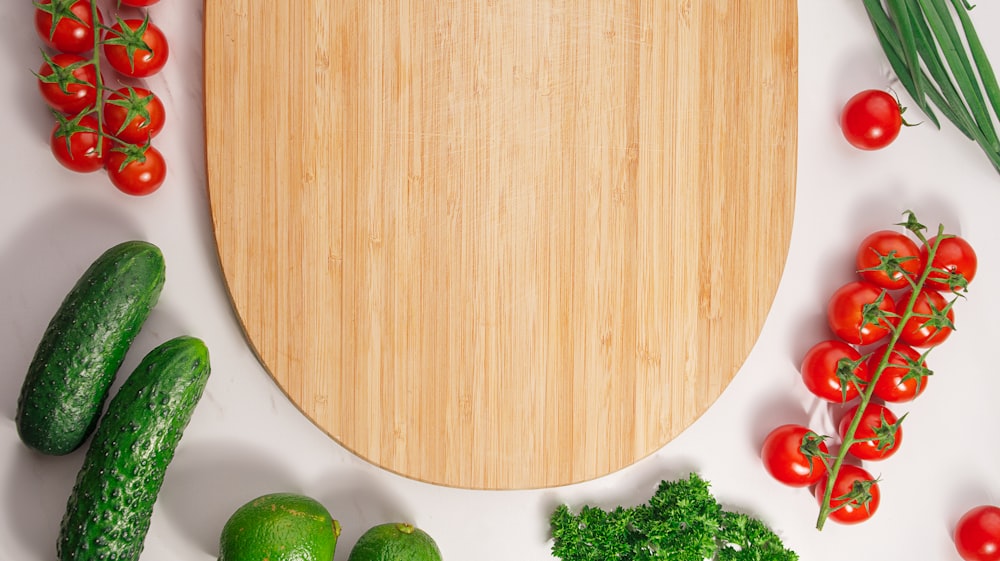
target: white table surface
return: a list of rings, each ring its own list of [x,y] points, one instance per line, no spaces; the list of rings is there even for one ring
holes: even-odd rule
[[[844,101],[858,90],[895,86],[859,1],[800,1],[800,103],[797,201],[791,247],[778,295],[756,347],[723,396],[693,426],[653,455],[621,471],[590,482],[549,490],[489,492],[442,488],[389,474],[346,452],[297,412],[254,358],[232,313],[217,264],[206,195],[201,94],[202,6],[199,0],[162,0],[150,13],[171,39],[171,58],[164,72],[148,82],[165,100],[169,121],[157,144],[168,160],[169,177],[160,191],[146,198],[118,194],[101,173],[83,176],[63,170],[51,157],[47,141],[51,123],[30,73],[40,62],[30,1],[0,2],[0,123],[5,137],[0,157],[0,540],[0,561],[53,560],[58,526],[84,450],[57,459],[30,452],[19,442],[13,422],[17,393],[39,337],[63,295],[95,256],[115,243],[134,237],[156,242],[165,254],[169,275],[163,295],[122,368],[128,373],[148,349],[177,334],[203,337],[212,352],[213,375],[165,478],[142,558],[147,561],[216,559],[218,534],[230,513],[246,500],[269,491],[296,491],[321,499],[344,526],[336,561],[344,561],[357,536],[373,524],[400,519],[415,523],[435,537],[446,560],[550,560],[548,516],[557,504],[633,505],[648,499],[659,481],[699,472],[725,507],[750,512],[767,522],[803,560],[884,559],[957,560],[950,534],[959,515],[977,503],[1000,503],[1000,408],[1000,362],[994,354],[1000,340],[1000,297],[991,291],[1000,284],[1000,178],[977,148],[947,123],[940,132],[928,124],[905,130],[889,149],[868,153],[851,149],[840,135],[836,117]],[[882,477],[882,506],[872,520],[858,527],[829,524],[821,533],[814,529],[816,504],[808,491],[780,486],[764,472],[757,453],[765,433],[783,422],[807,422],[818,432],[834,433],[825,408],[809,395],[798,379],[797,364],[808,347],[827,335],[823,312],[828,295],[851,275],[853,249],[866,233],[897,222],[908,208],[932,228],[940,222],[975,245],[981,264],[968,301],[957,305],[958,331],[929,357],[934,374],[924,395],[908,406],[904,445],[893,458],[871,469]],[[1000,3],[982,0],[972,14],[1000,71]]]

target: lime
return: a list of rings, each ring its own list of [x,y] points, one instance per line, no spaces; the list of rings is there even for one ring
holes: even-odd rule
[[[261,496],[239,507],[227,521],[221,533],[219,561],[332,561],[341,527],[322,504],[309,497],[292,493],[273,493]]]
[[[404,523],[387,523],[372,527],[361,536],[351,551],[347,561],[441,561],[441,554],[435,541],[425,532],[410,524]]]

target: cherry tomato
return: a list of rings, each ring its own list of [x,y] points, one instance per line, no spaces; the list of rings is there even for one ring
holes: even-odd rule
[[[800,369],[801,376],[806,387],[817,396],[831,402],[845,403],[859,397],[859,380],[867,379],[867,363],[855,348],[840,340],[827,340],[814,345],[804,356]]]
[[[927,377],[933,374],[927,367],[926,362],[918,351],[907,345],[897,342],[889,356],[887,364],[875,384],[873,395],[887,402],[896,403],[911,401],[924,392],[927,384]],[[866,381],[870,380],[886,353],[888,345],[881,345],[872,352],[869,358]]]
[[[57,161],[70,170],[85,173],[96,171],[102,168],[104,160],[110,148],[110,143],[107,137],[102,137],[102,149],[98,150],[97,120],[89,115],[82,115],[71,121],[70,125],[58,124],[54,127],[50,139],[51,150]]]
[[[976,274],[978,262],[976,253],[970,244],[965,240],[957,236],[943,238],[938,245],[931,265],[934,270],[929,274],[924,286],[935,290],[948,291],[953,290],[948,281],[953,279],[958,281],[957,289],[964,289],[965,284],[971,283]],[[921,248],[922,261],[926,262],[930,247],[935,243],[936,237],[930,239]],[[956,275],[960,275],[965,280],[957,279]]]
[[[96,69],[92,63],[88,63],[88,59],[76,54],[60,53],[51,57],[51,65],[47,60],[39,69],[38,87],[43,98],[48,105],[55,110],[67,114],[76,114],[95,105],[97,97],[97,90],[95,85],[97,81]],[[66,83],[65,92],[59,83],[50,80],[58,80],[60,75],[70,76],[85,83]]]
[[[826,472],[826,466],[821,455],[828,455],[828,448],[819,435],[802,426],[791,424],[787,424],[778,427],[769,433],[762,446],[761,457],[766,471],[779,482],[795,487],[809,486],[819,480]]]
[[[165,122],[165,111],[164,106],[160,99],[148,89],[139,87],[123,87],[111,93],[104,105],[103,112],[105,123],[105,130],[121,141],[134,144],[145,144],[162,130]]]
[[[882,314],[888,313],[895,314],[895,303],[890,295],[883,289],[873,284],[863,281],[852,281],[837,289],[829,300],[827,311],[828,325],[836,336],[848,343],[862,346],[874,343],[888,335],[895,322],[894,318]]]
[[[829,504],[832,509],[828,519],[844,524],[852,524],[862,522],[871,518],[877,510],[880,503],[880,492],[878,484],[872,475],[863,468],[850,464],[842,464],[835,479]],[[815,495],[819,503],[823,505],[823,499],[829,476],[824,476],[816,487]]]
[[[871,89],[860,92],[849,99],[845,105],[841,114],[841,127],[844,136],[851,145],[862,150],[875,150],[884,148],[896,139],[902,126],[902,109],[896,98],[884,91]]]
[[[946,298],[938,292],[931,290],[923,290],[918,293],[912,310],[915,315],[911,316],[900,328],[900,340],[910,346],[924,348],[938,345],[948,338],[953,330],[955,315]],[[897,314],[903,315],[912,291],[900,298],[897,304]]]
[[[964,561],[1000,561],[1000,507],[989,505],[981,505],[966,512],[957,523],[954,533],[954,540],[957,551]]]
[[[116,149],[111,151],[107,158],[106,165],[109,177],[113,185],[124,193],[136,196],[142,196],[150,194],[157,190],[162,184],[166,175],[166,167],[165,160],[157,149],[151,146],[140,149],[143,151],[140,159],[129,161],[129,154]]]
[[[169,45],[163,32],[150,21],[139,19],[128,19],[117,22],[105,35],[104,52],[110,65],[117,71],[126,77],[143,78],[153,75],[162,70],[169,56]],[[129,48],[135,49],[130,58]]]
[[[39,36],[47,46],[57,51],[66,53],[81,54],[91,51],[94,47],[94,24],[91,0],[41,0],[36,2],[35,19],[35,27]],[[104,23],[99,8],[97,12],[99,23]],[[74,15],[79,21],[73,19]],[[56,24],[52,25],[55,18]]]
[[[893,412],[884,405],[869,402],[865,408],[853,437],[860,442],[854,442],[847,451],[859,460],[878,460],[887,458],[897,452],[902,440],[902,432],[899,420]],[[841,438],[845,440],[847,431],[860,406],[856,405],[848,410],[840,422],[838,427]]]
[[[913,279],[922,271],[922,262],[917,244],[903,233],[889,230],[880,230],[869,235],[860,243],[856,256],[856,267],[861,278],[882,288],[893,290],[905,288],[910,285],[909,279]]]
[[[160,0],[120,0],[122,5],[134,7],[146,7],[157,3]]]

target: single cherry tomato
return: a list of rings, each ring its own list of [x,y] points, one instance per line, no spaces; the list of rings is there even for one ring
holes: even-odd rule
[[[102,137],[101,148],[98,148],[97,120],[89,115],[79,115],[73,119],[57,123],[52,132],[50,139],[51,150],[56,159],[65,167],[76,172],[86,173],[96,171],[102,168],[106,156],[110,148],[110,143],[108,137]]]
[[[841,127],[844,136],[851,145],[862,150],[875,150],[884,148],[896,139],[903,123],[902,116],[903,109],[895,98],[885,91],[871,89],[860,92],[849,99],[845,105],[841,114]]]
[[[760,453],[766,471],[778,481],[793,487],[806,487],[818,481],[827,471],[823,456],[828,455],[828,448],[821,437],[807,428],[799,425],[788,424],[777,427],[766,437]]]
[[[166,164],[162,155],[155,147],[149,146],[118,147],[109,153],[106,163],[109,178],[114,186],[124,193],[135,196],[142,196],[150,194],[159,189],[166,177]]]
[[[840,340],[827,340],[814,345],[804,356],[800,369],[800,373],[806,387],[815,395],[828,401],[839,403],[845,403],[859,397],[859,387],[867,376],[867,363],[855,348]]]
[[[913,314],[900,328],[900,340],[909,346],[924,348],[938,345],[948,338],[954,329],[955,313],[947,299],[941,293],[931,290],[921,290],[918,294],[912,309]],[[902,316],[912,292],[898,299],[896,313]]]
[[[923,287],[941,291],[964,290],[965,286],[972,281],[976,274],[978,262],[976,253],[970,244],[965,240],[957,236],[943,237],[938,244],[931,265],[933,269]],[[937,237],[929,239],[921,248],[922,261],[926,262],[930,249],[936,241]]]
[[[145,144],[162,130],[165,122],[165,111],[164,106],[160,99],[148,89],[140,87],[124,87],[116,90],[109,95],[103,107],[103,113],[105,124],[105,130],[122,142],[134,144]]]
[[[886,402],[897,403],[912,401],[926,390],[927,377],[933,374],[927,365],[921,354],[910,346],[896,342],[886,362],[886,366],[875,383],[873,394]],[[889,345],[882,345],[873,350],[870,356],[866,373],[866,382],[870,380],[886,354]]]
[[[38,71],[38,88],[45,102],[53,109],[65,114],[76,114],[94,106],[97,98],[97,75],[95,67],[88,59],[76,54],[62,53],[53,56],[44,62]]]
[[[847,451],[855,457],[862,460],[879,460],[887,458],[897,452],[902,440],[902,429],[898,418],[889,408],[883,405],[869,402],[863,411],[862,416],[854,434],[854,439],[859,441],[853,443]],[[848,410],[840,422],[838,427],[841,438],[845,440],[848,429],[859,409],[857,405]]]
[[[93,50],[95,35],[91,0],[40,0],[35,3],[35,27],[38,35],[48,47],[63,53],[83,54]],[[98,23],[104,23],[99,9],[97,9]]]
[[[828,303],[827,312],[828,325],[836,336],[848,343],[862,346],[874,343],[888,335],[896,320],[892,316],[895,312],[895,303],[887,291],[873,284],[863,281],[854,281],[846,284],[835,291]]]
[[[906,288],[910,285],[910,280],[915,279],[922,269],[922,262],[917,244],[903,233],[889,230],[880,230],[869,235],[860,243],[856,255],[856,267],[861,278],[877,286],[891,290]]]
[[[829,519],[844,524],[852,524],[862,522],[871,518],[877,510],[880,503],[880,492],[878,483],[872,475],[863,468],[850,464],[842,464],[834,481],[831,497],[828,504],[833,509],[829,515]],[[818,501],[822,506],[829,475],[822,478],[815,489],[815,495]]]
[[[160,29],[147,19],[121,19],[105,34],[104,45],[104,53],[110,65],[117,71],[126,77],[143,78],[151,76],[162,70],[169,57],[169,45],[166,37]]]
[[[954,533],[954,540],[957,551],[964,561],[1000,561],[1000,507],[989,505],[982,505],[969,510],[961,518],[957,524]]]

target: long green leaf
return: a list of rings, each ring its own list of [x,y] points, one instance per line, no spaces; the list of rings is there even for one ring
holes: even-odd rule
[[[913,27],[919,54],[929,76],[928,80],[936,83],[943,99],[933,101],[936,106],[946,113],[945,106],[950,114],[946,116],[966,137],[973,139],[972,129],[976,127],[975,121],[951,77],[935,43],[934,37],[925,19],[921,14],[918,0],[909,0],[913,8],[911,12],[915,17]]]
[[[903,58],[901,46],[898,35],[888,16],[883,10],[881,0],[863,0],[865,6],[877,37],[892,69],[899,79],[904,88],[921,110],[936,127],[940,129],[940,124],[934,112],[922,94],[930,94],[917,85],[912,72]]]
[[[977,32],[968,14],[967,5],[960,0],[952,0],[953,4],[961,22],[963,30],[966,36],[967,42],[995,116],[1000,120],[1000,87],[993,69]]]
[[[995,130],[985,104],[979,84],[967,55],[962,45],[962,41],[946,3],[940,0],[918,0],[924,9],[923,14],[938,44],[952,74],[977,124],[993,151],[1000,150]]]
[[[917,77],[920,70],[920,64],[917,52],[917,47],[908,6],[905,0],[886,0],[886,5],[890,19],[895,22],[895,27],[901,46],[902,57],[913,81],[917,98],[923,100],[924,96],[921,90],[921,84]]]

